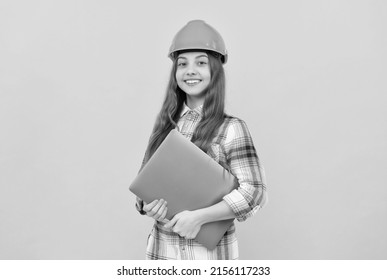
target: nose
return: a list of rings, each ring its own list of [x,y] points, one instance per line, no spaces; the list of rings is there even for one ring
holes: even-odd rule
[[[187,68],[186,75],[191,76],[193,76],[197,74],[197,73],[196,69],[194,65],[190,64]]]

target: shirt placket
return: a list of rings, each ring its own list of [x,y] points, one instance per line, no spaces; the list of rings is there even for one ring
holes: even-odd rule
[[[181,126],[180,127],[180,131],[183,135],[189,139],[191,139],[196,125],[198,123],[200,115],[197,113],[191,110],[186,113],[181,120],[182,122]],[[189,252],[188,249],[188,244],[186,239],[182,237],[179,237],[179,254],[180,259],[188,259]]]
[[[189,139],[191,139],[194,130],[194,126],[196,125],[199,116],[192,111],[188,111],[185,116],[180,130],[183,135]]]
[[[181,257],[182,260],[187,259],[188,254],[187,249],[187,240],[185,238],[181,237],[179,239],[179,250]]]

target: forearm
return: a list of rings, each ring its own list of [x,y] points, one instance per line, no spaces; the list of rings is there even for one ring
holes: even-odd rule
[[[233,211],[232,210],[224,200],[223,200],[218,203],[206,208],[199,209],[195,211],[201,224],[222,220],[231,219],[236,217]]]

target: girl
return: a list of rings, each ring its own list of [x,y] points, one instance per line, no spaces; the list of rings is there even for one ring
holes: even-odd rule
[[[238,259],[238,246],[234,222],[230,227],[214,250],[210,250],[194,240],[202,225],[209,222],[234,218],[242,222],[257,212],[267,202],[266,185],[263,168],[256,153],[250,134],[245,122],[236,117],[225,114],[224,110],[225,94],[225,76],[223,66],[227,61],[227,54],[223,39],[217,31],[202,20],[195,20],[187,23],[176,35],[170,48],[169,55],[173,62],[172,69],[165,99],[153,129],[142,166],[144,166],[170,131],[176,127],[184,136],[188,138],[211,157],[234,175],[238,179],[239,186],[223,198],[221,202],[211,206],[193,211],[183,211],[177,214],[168,222],[165,218],[167,211],[167,202],[162,199],[147,204],[137,197],[136,207],[139,212],[155,219],[155,223],[148,239],[146,254],[146,259]]]

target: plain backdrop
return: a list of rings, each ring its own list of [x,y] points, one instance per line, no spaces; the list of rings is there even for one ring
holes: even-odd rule
[[[241,259],[387,259],[387,128],[386,95],[387,3],[381,0],[269,1],[174,1],[80,0],[54,1],[2,0],[0,4],[0,259],[143,259],[152,220],[137,213],[134,207],[135,197],[127,189],[138,172],[151,130],[165,93],[171,64],[167,54],[172,38],[180,28],[192,19],[203,19],[222,34],[229,52],[229,60],[225,67],[227,82],[227,112],[246,121],[265,169],[268,182],[269,204],[252,218],[237,225]]]

